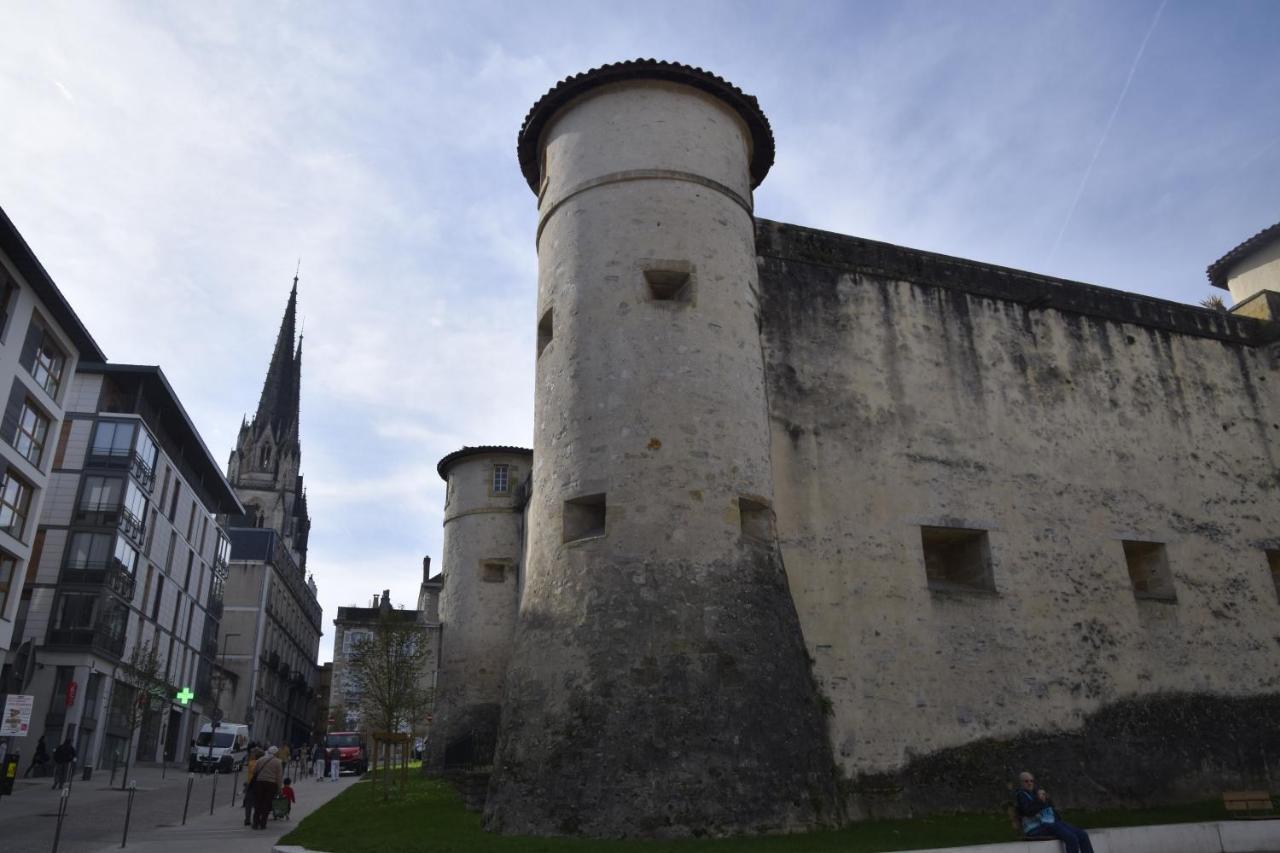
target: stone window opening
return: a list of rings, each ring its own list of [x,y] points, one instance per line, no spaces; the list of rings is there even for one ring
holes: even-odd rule
[[[509,493],[510,489],[510,466],[506,464],[494,464],[492,470],[491,489],[492,495],[505,495]]]
[[[643,275],[649,301],[674,303],[679,306],[692,304],[694,294],[694,279],[692,266],[686,262],[672,261],[655,261],[652,266],[643,270]]]
[[[506,576],[506,571],[509,563],[505,560],[486,560],[481,562],[481,581],[488,583],[501,583],[505,582]]]
[[[1124,540],[1123,547],[1128,571],[1134,596],[1139,599],[1169,602],[1177,602],[1176,590],[1168,561],[1165,543],[1156,542]]]
[[[975,592],[996,593],[987,531],[979,529],[924,526],[920,528],[928,588],[936,592]]]
[[[739,497],[738,502],[740,523],[742,535],[748,539],[760,542],[771,542],[774,537],[774,527],[772,510],[768,503],[759,498]]]
[[[563,542],[567,543],[602,537],[606,534],[607,502],[605,493],[601,493],[565,500],[563,510]]]
[[[548,308],[543,314],[538,323],[537,328],[537,357],[541,357],[543,352],[553,339],[553,309]]]
[[[1269,549],[1265,551],[1272,579],[1276,589],[1278,602],[1280,599],[1280,549]]]

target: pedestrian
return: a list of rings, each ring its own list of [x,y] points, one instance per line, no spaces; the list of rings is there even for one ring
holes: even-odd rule
[[[1019,790],[1016,795],[1015,804],[1018,813],[1021,817],[1024,833],[1028,838],[1051,837],[1062,841],[1067,853],[1093,853],[1090,837],[1086,831],[1066,823],[1062,819],[1045,790],[1041,788],[1037,789],[1033,774],[1023,771],[1019,778]]]
[[[47,765],[49,761],[49,755],[47,749],[45,737],[42,735],[38,740],[32,760],[24,774],[23,779],[29,777],[33,770],[38,767],[37,777],[43,776],[47,769]]]
[[[52,788],[59,788],[69,780],[73,763],[77,753],[69,736],[54,750],[55,776]]]
[[[249,756],[246,763],[246,779],[242,793],[242,804],[244,812],[244,826],[251,826],[255,804],[254,787],[254,781],[256,766],[262,752],[256,748],[249,749]]]
[[[335,782],[339,781],[340,771],[340,750],[335,747],[328,750],[327,755],[329,766],[329,776],[330,780]]]
[[[266,829],[267,820],[272,808],[272,802],[284,778],[283,765],[277,757],[278,748],[273,746],[268,748],[266,756],[257,763],[255,774],[255,790],[254,794],[255,804],[253,822],[253,828]]]
[[[311,754],[312,766],[312,771],[316,781],[320,781],[324,778],[327,768],[325,751],[322,745],[317,741],[314,745]]]

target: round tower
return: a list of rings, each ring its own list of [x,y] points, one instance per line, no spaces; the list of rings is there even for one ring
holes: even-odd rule
[[[429,765],[438,771],[461,765],[486,765],[491,761],[496,737],[503,678],[508,661],[519,600],[519,580],[523,540],[523,514],[519,495],[530,470],[531,452],[517,447],[466,447],[442,458],[437,471],[447,484],[442,551],[443,585],[439,600],[439,615],[442,626],[440,657],[428,759]]]
[[[539,274],[534,466],[525,586],[503,704],[498,752],[486,807],[486,826],[506,833],[656,836],[793,831],[833,822],[837,809],[831,749],[773,530],[770,443],[760,342],[752,192],[773,162],[772,132],[755,99],[718,77],[688,66],[642,60],[601,67],[561,82],[532,107],[517,147],[523,172],[538,197]]]

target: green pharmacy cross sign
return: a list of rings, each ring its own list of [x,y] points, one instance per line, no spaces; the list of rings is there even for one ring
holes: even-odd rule
[[[176,695],[176,699],[184,706],[188,705],[192,698],[194,698],[194,694],[189,687],[184,686]]]

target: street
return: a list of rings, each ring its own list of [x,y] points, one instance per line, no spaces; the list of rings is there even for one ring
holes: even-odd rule
[[[149,853],[182,849],[191,853],[236,851],[240,853],[264,853],[306,815],[358,780],[355,775],[343,776],[338,783],[296,777],[293,785],[297,798],[288,821],[269,821],[267,830],[256,831],[244,826],[240,797],[243,775],[195,775],[185,827],[182,823],[189,774],[183,768],[144,766],[130,772],[137,784],[126,849]],[[58,845],[58,853],[96,853],[120,849],[129,792],[116,789],[106,787],[111,774],[96,771],[88,783],[76,778],[71,791]],[[0,845],[6,853],[49,853],[53,848],[60,792],[51,788],[51,778],[16,780],[13,796],[0,797]],[[216,777],[217,788],[212,816],[209,809]],[[231,805],[234,786],[236,806]]]

